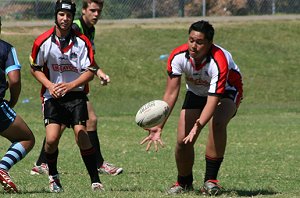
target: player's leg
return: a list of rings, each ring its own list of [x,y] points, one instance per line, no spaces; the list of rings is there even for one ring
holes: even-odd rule
[[[87,101],[87,105],[89,118],[87,121],[87,131],[91,142],[95,149],[97,158],[97,166],[100,167],[101,167],[104,161],[104,159],[101,152],[100,146],[100,142],[98,137],[97,128],[97,117],[95,113],[94,109],[90,101]]]
[[[87,131],[91,142],[94,147],[96,152],[97,164],[98,169],[99,173],[102,173],[112,175],[117,175],[123,172],[123,169],[105,161],[104,160],[101,150],[100,146],[100,142],[98,137],[97,128],[97,117],[95,113],[94,109],[90,101],[87,101],[87,106],[88,110],[89,118],[87,121]]]
[[[222,98],[219,103],[212,118],[209,123],[209,133],[207,142],[206,147],[206,153],[205,157],[206,161],[206,169],[204,181],[204,184],[201,190],[204,194],[208,194],[215,195],[220,194],[221,187],[217,184],[218,182],[217,177],[220,167],[222,163],[225,152],[227,140],[227,126],[229,122],[236,112],[236,104],[231,99],[227,98]]]
[[[57,99],[48,99],[44,104],[44,120],[46,132],[45,150],[45,154],[48,165],[49,171],[49,182],[50,192],[59,192],[63,191],[62,184],[61,186],[59,175],[57,168],[57,161],[59,152],[58,149],[58,145],[62,134],[61,127],[62,123],[69,123],[68,119],[70,115],[67,110],[63,103],[59,103]]]
[[[11,145],[3,157],[0,162],[0,182],[3,186],[5,191],[10,192],[18,192],[16,185],[12,181],[8,172],[15,164],[21,160],[30,152],[33,147],[35,143],[35,139],[33,134],[27,125],[24,121],[20,116],[16,115],[13,122],[4,131],[0,132],[0,135],[6,138],[13,143]],[[12,112],[13,110],[6,106]],[[3,121],[0,123],[4,125]],[[2,113],[1,116],[5,116]],[[12,118],[15,116],[11,117]]]
[[[62,192],[63,190],[62,186],[60,182],[59,171],[58,173],[57,167],[58,153],[59,155],[58,147],[59,141],[62,133],[61,130],[61,125],[57,123],[54,122],[56,121],[49,121],[49,122],[46,126],[46,133],[45,150],[45,154],[48,166],[49,172],[49,184],[50,192]]]
[[[32,175],[48,174],[48,167],[46,158],[45,153],[45,149],[44,149],[45,147],[46,137],[45,137],[42,144],[38,158],[31,170],[30,173]]]
[[[39,156],[32,169],[31,170],[30,174],[32,175],[47,174],[48,176],[48,167],[46,158],[45,154],[45,150],[46,136],[43,141],[39,155]],[[66,126],[64,125],[61,126],[61,131],[63,132],[65,130]]]
[[[95,149],[91,143],[86,127],[86,122],[85,122],[88,118],[88,113],[87,104],[85,99],[82,99],[80,103],[75,106],[71,107],[73,108],[72,124],[76,142],[78,146],[80,149],[81,156],[84,162],[86,168],[90,177],[92,188],[94,190],[102,190],[104,189],[102,183],[101,185],[100,179],[98,173],[96,156],[96,152]]]
[[[178,122],[177,141],[175,151],[175,155],[176,163],[178,171],[178,182],[190,186],[192,185],[193,179],[192,171],[194,163],[195,156],[194,149],[194,144],[198,137],[199,136],[195,137],[192,143],[184,144],[183,139],[187,136],[194,125],[194,124],[199,117],[200,113],[200,109],[183,109],[180,114],[179,123]]]
[[[169,189],[168,194],[176,194],[184,192],[193,189],[193,175],[192,171],[195,157],[194,148],[194,144],[198,137],[198,136],[194,138],[192,143],[184,144],[183,139],[187,136],[194,125],[200,114],[206,102],[206,97],[200,97],[190,92],[187,92],[183,106],[180,115],[178,124],[177,135],[177,140],[175,150],[175,156],[178,173],[177,179],[177,183]]]
[[[91,143],[85,126],[81,125],[76,125],[72,128],[74,129],[75,139],[77,144],[80,149],[80,153],[83,160],[86,168],[90,177],[91,182],[93,191],[94,190],[102,190],[104,189],[102,184],[101,184],[98,172],[96,160],[96,154],[95,149],[92,145]]]

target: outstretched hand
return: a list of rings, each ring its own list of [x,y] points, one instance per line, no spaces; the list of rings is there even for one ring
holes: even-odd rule
[[[146,151],[149,151],[151,147],[152,143],[154,143],[155,151],[157,152],[160,144],[161,147],[164,147],[164,145],[161,139],[161,133],[162,129],[158,127],[151,127],[153,128],[146,129],[149,133],[149,135],[140,142],[141,145],[147,142],[148,142],[147,146],[146,147]]]
[[[196,124],[191,130],[189,134],[183,139],[183,141],[185,144],[190,143],[191,143],[197,134],[198,133],[199,135],[200,131],[199,128]]]

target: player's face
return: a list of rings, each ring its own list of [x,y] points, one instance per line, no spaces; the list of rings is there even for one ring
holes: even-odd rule
[[[99,18],[100,18],[103,6],[93,2],[91,3],[89,3],[87,8],[86,9],[82,9],[83,18],[86,24],[90,27],[96,24],[97,23]]]
[[[188,42],[189,52],[191,57],[195,59],[199,59],[201,60],[206,56],[210,49],[212,44],[212,41],[207,41],[209,40],[205,39],[205,34],[201,32],[199,32],[192,30],[189,35]]]
[[[57,22],[60,28],[64,31],[68,31],[70,28],[72,24],[73,18],[72,13],[68,11],[59,11],[57,14]]]

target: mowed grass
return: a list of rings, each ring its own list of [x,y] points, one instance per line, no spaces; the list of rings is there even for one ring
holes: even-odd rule
[[[30,75],[28,60],[34,38],[49,27],[3,28],[1,38],[10,42],[16,47],[20,61],[23,65],[22,74],[23,85],[19,103],[15,109],[26,121],[36,136],[36,145],[26,158],[12,168],[10,172],[14,181],[23,192],[18,195],[8,195],[0,190],[0,197],[150,197],[166,197],[165,190],[175,182],[177,177],[174,155],[177,121],[185,90],[184,83],[177,104],[164,129],[162,138],[166,146],[158,152],[145,152],[145,146],[140,146],[139,142],[148,134],[134,123],[135,114],[141,105],[153,99],[160,99],[164,91],[166,79],[166,60],[159,60],[159,55],[169,53],[172,49],[186,41],[189,23],[159,24],[104,24],[97,25],[96,46],[96,60],[110,76],[112,81],[109,86],[103,88],[95,78],[91,83],[91,93],[89,97],[98,113],[98,131],[101,141],[101,147],[105,160],[124,168],[124,173],[116,177],[101,175],[101,179],[106,188],[105,192],[91,192],[89,178],[83,164],[71,130],[67,129],[61,139],[59,147],[59,160],[58,165],[65,192],[58,194],[49,193],[47,176],[31,176],[29,172],[38,156],[45,133],[42,117],[39,95],[40,84]],[[245,97],[236,116],[228,126],[228,144],[226,154],[218,178],[226,190],[222,197],[300,197],[299,183],[300,174],[299,165],[300,161],[299,126],[300,92],[299,50],[300,20],[296,21],[272,21],[215,23],[215,42],[230,51],[243,74]],[[194,167],[194,192],[180,196],[187,197],[199,197],[199,188],[202,184],[205,167],[204,155],[208,128],[204,128],[196,144],[196,161]],[[4,154],[9,145],[8,141],[1,139],[0,152]],[[21,103],[25,99],[29,99],[29,103]]]

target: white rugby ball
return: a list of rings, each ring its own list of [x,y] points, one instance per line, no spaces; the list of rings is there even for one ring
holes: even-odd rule
[[[155,126],[161,123],[165,120],[169,113],[170,109],[168,105],[165,101],[159,100],[153,100],[143,105],[138,111],[136,115],[135,122],[136,120],[137,125],[143,128],[150,128]]]

